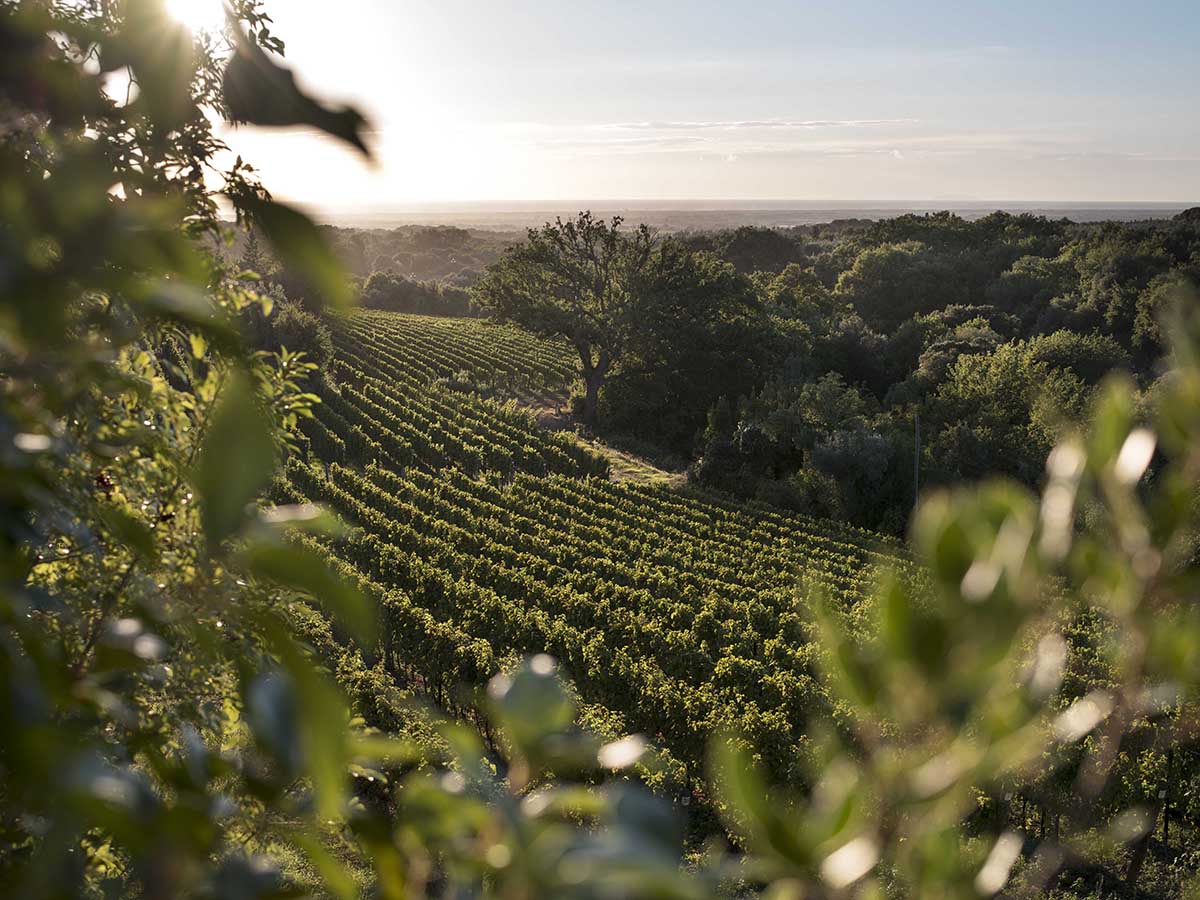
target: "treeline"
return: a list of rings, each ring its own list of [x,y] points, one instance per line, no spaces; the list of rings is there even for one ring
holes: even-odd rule
[[[473,284],[488,266],[496,261],[507,246],[522,239],[520,234],[459,228],[451,226],[403,226],[393,229],[326,228],[326,234],[333,248],[350,273],[365,279],[375,272],[390,272],[412,281],[433,281],[460,288]]]
[[[373,309],[428,315],[467,317],[480,316],[484,314],[472,301],[470,293],[465,289],[432,281],[416,281],[390,271],[376,271],[360,281],[360,298],[362,306]]]
[[[914,503],[917,485],[949,484],[997,473],[1034,485],[1063,426],[1078,419],[1105,373],[1128,371],[1142,394],[1154,392],[1165,350],[1160,323],[1172,297],[1200,283],[1200,208],[1163,222],[1088,225],[999,212],[971,223],[949,212],[786,231],[757,228],[657,239],[584,217],[538,230],[491,268],[475,292],[481,304],[528,327],[567,337],[580,351],[586,387],[597,396],[590,422],[601,431],[628,436],[692,462],[690,475],[703,485],[884,531],[901,531]],[[596,252],[614,284],[598,288],[588,280],[588,259]],[[569,299],[583,296],[589,315],[574,316]]]
[[[470,234],[460,229],[440,228],[418,230],[398,229],[397,242],[424,247],[418,253],[376,248],[377,252],[368,252],[363,246],[382,241],[376,232],[323,227],[326,237],[336,239],[336,253],[358,263],[347,268],[361,305],[368,308],[435,316],[476,317],[482,315],[464,286],[474,282],[488,261],[496,257],[500,243],[477,244]],[[250,230],[235,242],[230,255],[242,269],[257,273],[262,285],[281,302],[313,310],[320,309],[326,298],[295,266],[281,265],[261,243],[257,232]],[[474,252],[456,250],[456,243],[465,240]],[[456,262],[464,262],[465,268],[455,269]]]
[[[701,483],[893,532],[903,528],[918,484],[948,484],[999,473],[1035,485],[1062,426],[1080,417],[1101,377],[1115,369],[1130,372],[1143,392],[1153,390],[1165,348],[1159,324],[1173,290],[1200,283],[1200,209],[1160,224],[1082,228],[1067,222],[998,213],[972,223],[947,213],[893,218],[827,243],[742,231],[715,242],[739,267],[766,262],[750,275],[762,304],[765,331],[777,349],[774,369],[749,396],[729,397],[710,412],[692,472]]]

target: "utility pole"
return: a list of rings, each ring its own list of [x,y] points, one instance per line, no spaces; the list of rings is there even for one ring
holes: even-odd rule
[[[914,463],[914,511],[918,503],[920,483],[919,474],[921,454],[921,441],[920,412],[918,407],[915,413],[915,440]]]

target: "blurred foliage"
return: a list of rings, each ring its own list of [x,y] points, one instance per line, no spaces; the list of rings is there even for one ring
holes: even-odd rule
[[[250,897],[297,896],[689,897],[763,890],[773,897],[842,895],[987,896],[1003,890],[1021,859],[1017,890],[1038,891],[1099,843],[1128,851],[1126,881],[1136,883],[1154,825],[1181,805],[1178,782],[1194,782],[1200,621],[1195,605],[1195,485],[1200,466],[1200,334],[1189,319],[1165,331],[1180,336],[1172,369],[1143,416],[1128,382],[1106,382],[1089,428],[1054,449],[1041,498],[1008,484],[929,498],[913,524],[914,546],[928,566],[928,585],[885,583],[873,608],[879,619],[866,641],[851,635],[837,610],[812,595],[840,724],[812,723],[822,762],[808,795],[788,798],[760,782],[750,749],[734,738],[714,743],[714,794],[733,838],[683,865],[681,833],[668,805],[639,786],[632,767],[655,765],[640,737],[602,744],[575,726],[576,713],[551,660],[539,655],[489,685],[489,722],[504,752],[487,757],[475,733],[447,721],[423,744],[375,732],[355,717],[331,668],[344,673],[353,660],[330,658],[311,613],[321,612],[365,657],[375,650],[374,610],[295,532],[338,527],[314,507],[259,505],[300,421],[317,401],[301,387],[314,365],[288,350],[252,353],[242,332],[249,310],[271,307],[252,274],[233,270],[203,246],[229,238],[217,214],[219,194],[330,302],[349,302],[348,283],[307,218],[272,202],[241,159],[219,174],[211,114],[264,125],[306,123],[362,147],[359,115],[303,96],[278,58],[283,49],[256,0],[234,2],[224,34],[188,34],[153,0],[0,6],[0,606],[0,885],[19,897]],[[1013,831],[1012,797],[1032,797],[1059,817],[1056,829]],[[1092,652],[1091,674],[1070,671],[1070,641]]]

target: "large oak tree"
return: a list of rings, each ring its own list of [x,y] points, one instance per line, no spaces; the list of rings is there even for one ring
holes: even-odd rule
[[[583,419],[589,425],[596,425],[601,390],[611,383],[637,380],[639,395],[662,397],[664,403],[687,405],[696,385],[723,379],[747,390],[741,370],[756,354],[745,339],[746,325],[760,318],[762,310],[750,282],[730,265],[706,253],[694,254],[674,239],[659,240],[647,226],[622,231],[620,217],[605,221],[587,212],[531,230],[526,242],[513,247],[489,270],[476,288],[477,303],[503,320],[512,321],[540,335],[565,337],[578,352],[585,389]],[[697,399],[699,423],[714,398]]]
[[[502,319],[512,321],[540,335],[565,337],[579,354],[585,390],[584,419],[590,425],[595,425],[599,393],[616,365],[626,353],[637,330],[656,241],[652,231],[644,225],[632,231],[621,231],[622,220],[618,217],[606,222],[585,211],[572,220],[548,223],[539,229],[529,229],[527,242],[511,247],[500,261],[490,267],[476,289],[478,303]]]

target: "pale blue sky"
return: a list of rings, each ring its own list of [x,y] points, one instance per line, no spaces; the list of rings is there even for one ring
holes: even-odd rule
[[[1194,201],[1200,193],[1200,0],[1057,0],[852,2],[630,2],[419,0],[414,2],[279,0],[271,7],[291,57],[311,85],[366,108],[376,124],[380,164],[371,170],[312,136],[238,133],[233,139],[283,196],[336,208],[438,201],[730,198],[871,201],[963,200]]]

